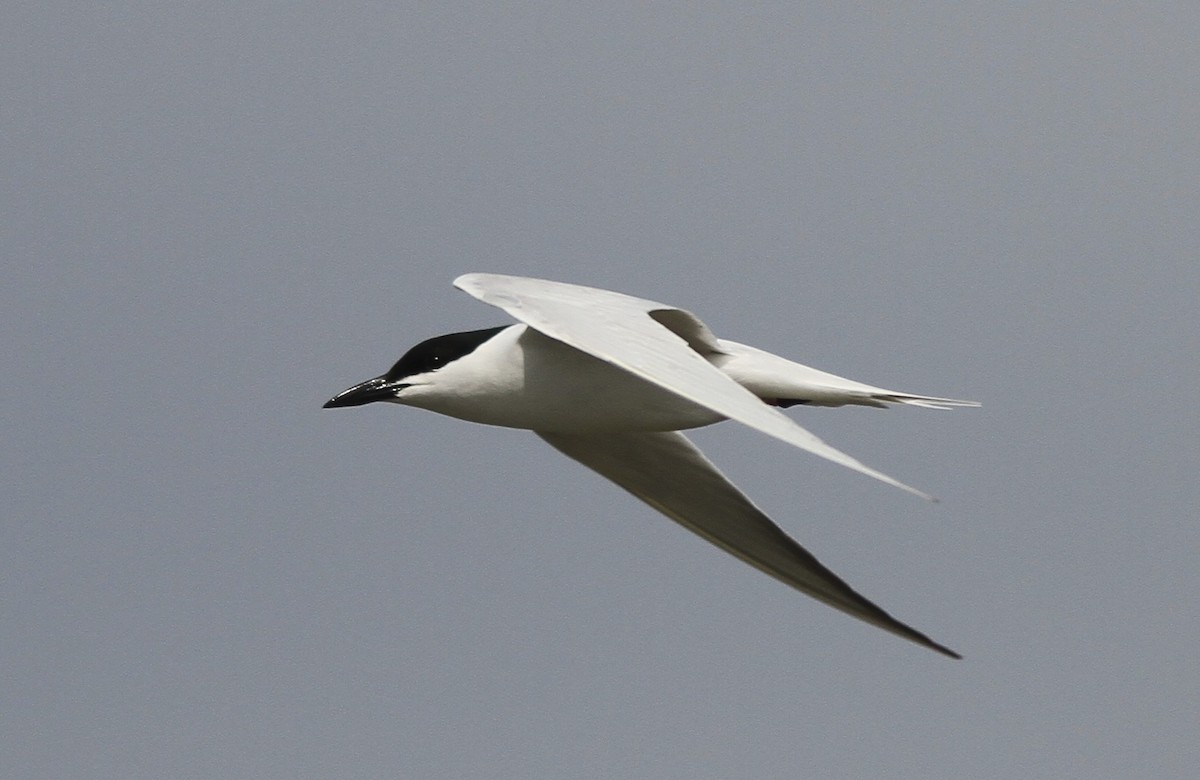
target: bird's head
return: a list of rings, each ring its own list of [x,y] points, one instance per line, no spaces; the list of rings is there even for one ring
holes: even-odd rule
[[[428,339],[411,348],[386,373],[353,386],[337,394],[324,404],[322,408],[335,408],[357,406],[375,402],[408,403],[410,395],[419,388],[435,388],[438,381],[437,373],[443,368],[470,353],[508,326],[442,335]]]

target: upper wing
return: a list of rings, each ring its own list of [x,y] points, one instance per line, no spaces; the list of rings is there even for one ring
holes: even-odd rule
[[[606,477],[646,503],[716,545],[788,585],[853,616],[953,658],[961,656],[918,631],[898,621],[849,586],[776,525],[743,494],[680,432],[627,432],[596,434],[571,434],[538,432],[539,436],[563,453]]]
[[[476,298],[500,308],[541,333],[616,366],[691,401],[793,445],[927,499],[932,497],[868,466],[829,445],[751,393],[706,360],[701,353],[722,352],[721,344],[701,321],[689,312],[643,299],[594,288],[521,277],[476,273],[459,276],[453,284]]]

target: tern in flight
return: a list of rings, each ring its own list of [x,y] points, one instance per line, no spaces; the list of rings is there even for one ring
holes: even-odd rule
[[[896,392],[836,376],[733,341],[719,339],[689,311],[610,291],[531,278],[472,272],[455,279],[454,286],[516,318],[518,324],[437,336],[413,346],[384,374],[351,387],[328,400],[324,408],[356,406],[378,401],[417,407],[473,422],[531,430],[553,447],[605,477],[665,515],[738,558],[806,594],[848,614],[948,656],[961,656],[898,620],[851,588],[764,514],[707,459],[680,431],[731,419],[827,459],[928,499],[927,495],[865,465],[822,441],[778,410],[798,404],[827,406],[904,404],[937,409],[980,406],[975,402]]]

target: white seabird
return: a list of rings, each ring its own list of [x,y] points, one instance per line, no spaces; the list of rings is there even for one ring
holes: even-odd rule
[[[418,407],[473,422],[532,430],[556,449],[603,475],[654,508],[731,554],[802,592],[862,620],[956,659],[960,655],[894,618],[847,585],[759,510],[680,431],[731,419],[830,460],[927,499],[928,495],[865,465],[814,436],[778,410],[796,404],[829,406],[902,404],[939,409],[980,406],[977,402],[896,392],[836,376],[739,343],[718,338],[691,312],[610,291],[531,278],[476,273],[460,276],[453,284],[476,298],[502,309],[522,323],[431,338],[410,349],[388,372],[343,391],[328,401],[324,408],[354,406],[380,401]]]

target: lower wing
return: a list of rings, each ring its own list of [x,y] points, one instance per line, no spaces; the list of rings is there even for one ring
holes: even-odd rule
[[[796,589],[850,615],[950,657],[961,658],[958,654],[897,620],[850,587],[775,524],[742,493],[680,432],[627,432],[596,434],[571,434],[538,432],[539,436],[567,456],[598,472],[641,500],[726,551]]]

